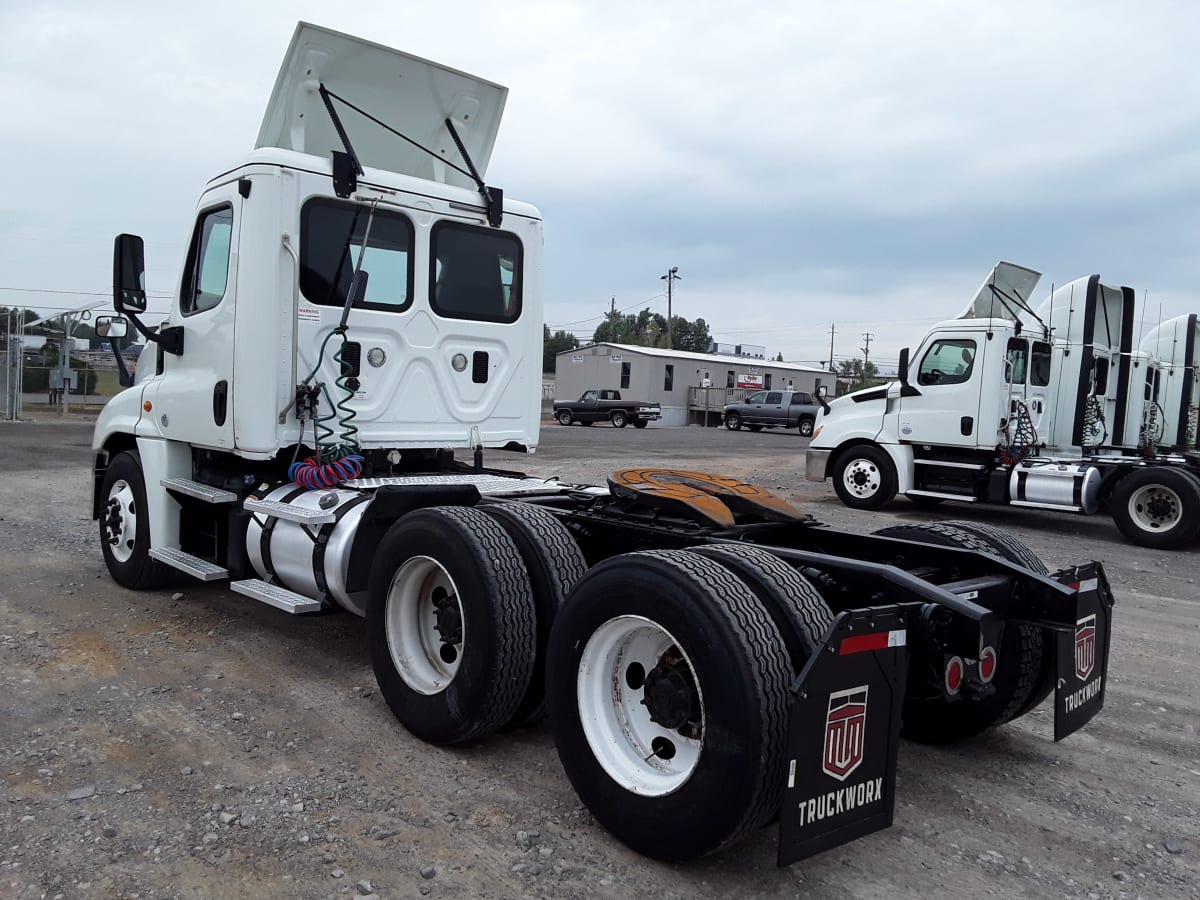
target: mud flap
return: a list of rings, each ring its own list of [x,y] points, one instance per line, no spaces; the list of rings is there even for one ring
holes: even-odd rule
[[[1094,562],[1057,573],[1053,577],[1077,590],[1075,628],[1056,633],[1056,679],[1054,737],[1056,741],[1063,739],[1084,725],[1103,708],[1111,631],[1111,611],[1114,599],[1101,563]]]
[[[922,607],[915,603],[841,612],[827,633],[820,653],[811,658],[794,684],[787,750],[787,780],[780,816],[778,864],[784,866],[890,826],[893,818],[897,750],[908,661],[906,648],[909,622],[915,623]]]

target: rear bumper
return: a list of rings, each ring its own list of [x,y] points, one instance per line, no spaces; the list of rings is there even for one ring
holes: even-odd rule
[[[809,448],[806,452],[806,462],[805,477],[806,481],[821,483],[827,479],[827,466],[831,450],[816,450]]]

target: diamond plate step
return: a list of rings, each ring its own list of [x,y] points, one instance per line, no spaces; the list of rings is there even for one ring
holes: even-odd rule
[[[248,511],[262,513],[272,517],[305,525],[316,525],[336,522],[336,510],[330,510],[312,509],[278,501],[247,499],[243,504],[243,508]]]
[[[213,487],[185,478],[170,478],[160,480],[160,485],[167,489],[214,504],[233,502],[237,500],[237,495],[229,491]]]
[[[227,570],[219,565],[187,553],[177,548],[152,548],[149,552],[150,557],[171,567],[184,572],[202,581],[215,581],[227,578],[229,574]]]
[[[232,582],[229,586],[233,591],[252,598],[289,613],[298,614],[317,612],[322,608],[321,602],[296,593],[284,588],[259,579],[252,579]]]

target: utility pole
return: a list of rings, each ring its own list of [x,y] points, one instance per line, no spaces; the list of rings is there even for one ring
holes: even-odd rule
[[[678,273],[678,266],[670,268],[665,276],[660,276],[660,280],[667,280],[668,305],[667,328],[668,340],[668,349],[674,350],[673,342],[672,321],[672,292],[673,281],[682,278]]]
[[[836,373],[836,367],[834,361],[834,346],[835,324],[831,324],[831,330],[829,362],[829,368],[831,372]]]
[[[869,332],[863,334],[865,345],[862,349],[864,356],[864,363],[862,377],[862,384],[865,384],[867,376],[867,367],[869,363],[869,350],[870,344],[874,336]]]

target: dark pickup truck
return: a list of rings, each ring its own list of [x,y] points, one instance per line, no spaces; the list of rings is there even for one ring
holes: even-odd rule
[[[622,399],[619,391],[592,389],[584,392],[578,401],[556,401],[553,407],[555,419],[564,426],[578,422],[587,426],[597,421],[610,421],[614,427],[622,428],[631,423],[637,428],[645,428],[650,421],[658,420],[661,416],[661,406],[657,403]]]
[[[811,437],[815,421],[820,408],[810,393],[801,391],[769,391],[763,390],[749,395],[743,401],[727,404],[724,408],[724,424],[730,430],[739,430],[743,425],[756,432],[764,427],[798,428],[801,436]]]

